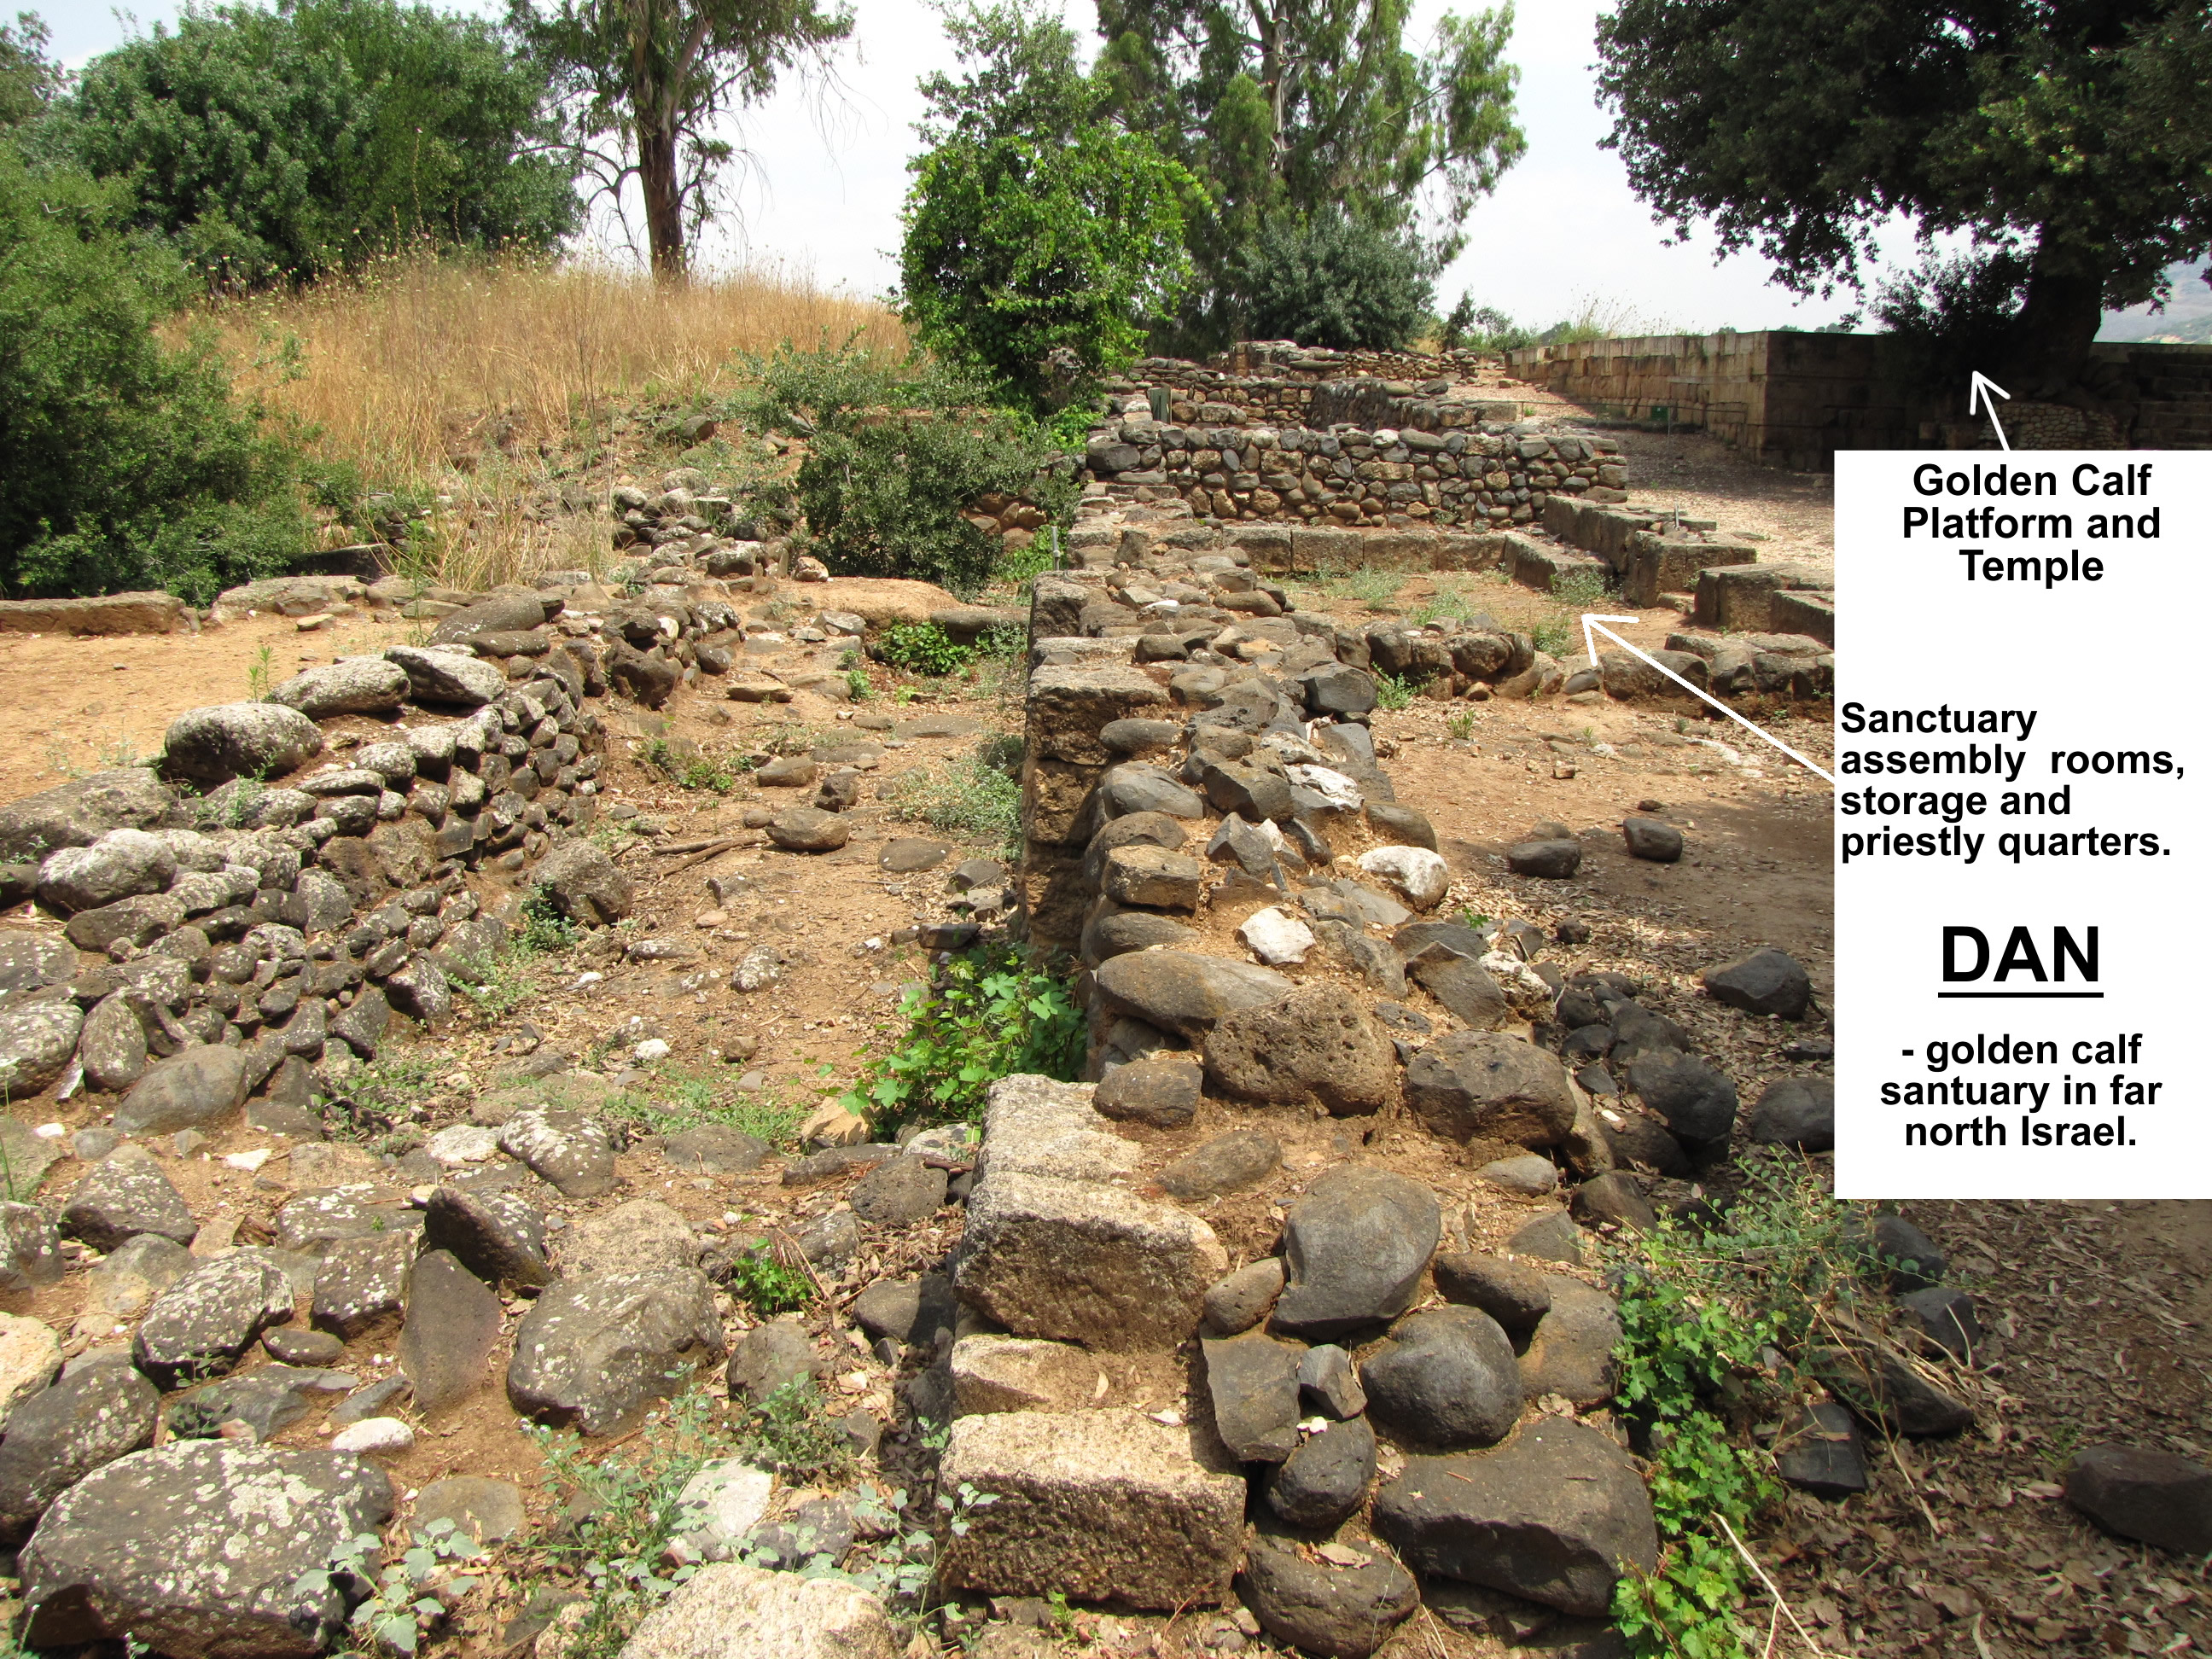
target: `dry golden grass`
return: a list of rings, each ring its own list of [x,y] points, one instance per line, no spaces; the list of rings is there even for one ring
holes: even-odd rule
[[[209,313],[246,387],[319,428],[323,452],[354,460],[372,477],[430,480],[487,447],[513,452],[559,441],[611,404],[646,395],[682,397],[732,384],[738,355],[859,335],[868,343],[899,349],[905,337],[896,316],[874,302],[820,292],[803,278],[756,270],[664,289],[643,276],[589,264],[485,266],[406,257],[294,294],[214,303]]]
[[[406,256],[295,293],[215,301],[194,321],[212,325],[244,390],[311,425],[324,458],[355,464],[369,486],[454,498],[454,507],[410,544],[410,563],[425,580],[477,590],[548,566],[598,566],[605,549],[605,525],[532,512],[529,500],[605,437],[610,416],[640,400],[686,400],[735,386],[740,355],[858,338],[882,349],[903,349],[906,337],[896,316],[875,302],[822,292],[805,279],[771,270],[699,277],[684,288],[662,288],[644,276],[593,264],[469,264]]]

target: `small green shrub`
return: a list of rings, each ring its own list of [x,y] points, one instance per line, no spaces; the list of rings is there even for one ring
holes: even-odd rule
[[[727,1284],[731,1295],[751,1306],[757,1314],[766,1316],[803,1309],[814,1296],[814,1285],[806,1273],[778,1261],[772,1247],[759,1244],[742,1254],[733,1264]]]
[[[173,253],[128,226],[130,204],[119,181],[101,185],[64,168],[31,170],[12,143],[0,146],[0,422],[8,461],[0,470],[0,586],[11,596],[89,594],[161,586],[203,604],[221,588],[284,568],[312,544],[303,495],[307,472],[294,435],[233,396],[228,368],[208,339],[171,345],[161,331],[191,289],[192,279]]]
[[[1435,285],[1431,260],[1415,236],[1358,222],[1334,208],[1304,221],[1286,214],[1266,222],[1243,260],[1240,272],[1252,338],[1296,339],[1309,345],[1342,349],[1402,347],[1427,318]]]
[[[902,780],[887,803],[892,817],[991,844],[1003,851],[1018,848],[1020,837],[1020,787],[1018,776],[1019,756],[995,760],[985,750],[949,761],[942,773]]]
[[[1388,711],[1398,711],[1407,708],[1421,687],[1406,678],[1378,673],[1376,677],[1379,707]]]
[[[878,1136],[887,1134],[910,1121],[974,1121],[979,1117],[989,1084],[1006,1075],[1033,1073],[1070,1082],[1079,1074],[1086,1042],[1085,1019],[1061,985],[1024,946],[1002,945],[975,947],[943,963],[931,984],[909,990],[901,1006],[908,1029],[897,1045],[871,1065],[842,1101],[848,1109],[866,1118]]]
[[[1554,577],[1550,595],[1556,603],[1578,609],[1602,602],[1608,591],[1606,578],[1595,570],[1579,568]]]
[[[847,1471],[855,1460],[855,1449],[832,1417],[828,1404],[811,1376],[801,1376],[778,1387],[752,1407],[738,1438],[746,1456],[773,1468],[789,1482],[824,1483]]]
[[[985,495],[1027,496],[1059,525],[1068,521],[1079,493],[1073,460],[1026,414],[994,406],[994,391],[942,366],[890,358],[850,346],[800,351],[787,347],[749,366],[759,386],[749,407],[761,425],[807,440],[808,452],[795,480],[794,504],[805,514],[808,543],[839,574],[921,578],[971,597],[999,574],[1006,556],[1001,538],[965,516],[970,505]]]
[[[451,1574],[448,1564],[471,1558],[477,1552],[450,1518],[440,1518],[416,1533],[410,1547],[372,1579],[371,1564],[384,1548],[380,1537],[372,1531],[353,1535],[333,1551],[329,1568],[311,1571],[295,1581],[295,1591],[316,1597],[326,1591],[335,1576],[374,1583],[371,1592],[355,1607],[349,1624],[372,1652],[385,1650],[408,1656],[416,1652],[422,1634],[445,1619],[448,1601],[456,1600],[475,1586],[474,1576]]]
[[[1779,1153],[1744,1164],[1746,1186],[1721,1231],[1704,1234],[1668,1221],[1634,1241],[1635,1260],[1622,1272],[1617,1403],[1622,1415],[1649,1435],[1653,1468],[1649,1482],[1663,1550],[1653,1573],[1627,1573],[1615,1588],[1614,1620],[1638,1659],[1683,1655],[1728,1659],[1759,1650],[1739,1615],[1752,1576],[1727,1532],[1743,1538],[1779,1492],[1767,1454],[1749,1443],[1751,1424],[1787,1411],[1797,1390],[1794,1374],[1771,1375],[1762,1359],[1770,1346],[1794,1362],[1831,1322],[1880,1326],[1880,1286],[1867,1274],[1884,1265],[1868,1252],[1866,1208],[1837,1202],[1808,1165]]]
[[[890,624],[881,630],[877,648],[882,660],[890,665],[937,678],[950,675],[971,663],[978,654],[975,647],[956,641],[936,623]]]

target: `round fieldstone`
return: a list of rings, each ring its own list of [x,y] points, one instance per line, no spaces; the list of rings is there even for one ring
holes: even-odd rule
[[[1323,1530],[1334,1528],[1358,1509],[1377,1470],[1376,1443],[1373,1428],[1364,1416],[1356,1416],[1330,1424],[1324,1431],[1311,1434],[1272,1473],[1266,1487],[1266,1502],[1277,1516],[1294,1526]]]
[[[1193,1121],[1200,1096],[1202,1073],[1188,1060],[1156,1056],[1115,1067],[1099,1082],[1094,1097],[1094,1109],[1109,1118],[1140,1122],[1164,1128],[1180,1128]]]
[[[1479,1309],[1455,1305],[1410,1316],[1394,1328],[1390,1340],[1360,1368],[1371,1414],[1412,1442],[1446,1448],[1493,1444],[1511,1431],[1522,1403],[1522,1381],[1511,1344],[1496,1321]]]

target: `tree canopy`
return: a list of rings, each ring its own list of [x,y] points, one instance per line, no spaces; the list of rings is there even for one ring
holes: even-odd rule
[[[680,278],[687,266],[687,245],[713,213],[714,175],[736,153],[714,126],[724,112],[767,97],[783,72],[806,66],[825,70],[832,50],[852,32],[849,9],[823,9],[810,0],[510,0],[510,23],[557,74],[573,155],[619,211],[629,181],[639,184],[652,268],[664,278]]]
[[[1079,67],[1073,32],[1040,10],[1016,1],[951,14],[947,23],[966,74],[923,81],[929,112],[920,129],[931,147],[909,164],[915,177],[902,218],[902,303],[922,343],[1034,403],[1043,403],[1070,381],[1123,365],[1141,349],[1148,325],[1170,313],[1190,276],[1183,239],[1186,210],[1198,200],[1195,180],[1146,136],[1127,131],[1105,117],[1103,90]]]
[[[1599,22],[1600,91],[1616,112],[1610,143],[1623,154],[1633,187],[1681,234],[1697,220],[1710,221],[1725,251],[1754,247],[1774,263],[1779,281],[1801,294],[1859,284],[1881,225],[1902,212],[1926,235],[1965,232],[1986,248],[2017,256],[2026,270],[2004,367],[2058,382],[2077,371],[2104,310],[2163,296],[2166,267],[2212,245],[2212,115],[2203,91],[2212,66],[2205,0],[1977,0],[1964,7],[1922,0],[1623,0]]]
[[[1514,115],[1515,70],[1504,58],[1514,21],[1511,7],[1443,17],[1425,52],[1407,46],[1411,0],[1097,0],[1099,30],[1107,43],[1098,70],[1113,108],[1130,130],[1151,134],[1205,186],[1207,205],[1193,218],[1188,235],[1200,277],[1182,317],[1183,337],[1192,345],[1219,344],[1249,326],[1249,256],[1264,227],[1340,214],[1346,225],[1418,246],[1432,271],[1458,252],[1467,215],[1526,149]]]
[[[91,61],[28,135],[33,154],[124,185],[134,226],[159,233],[213,276],[245,283],[306,276],[420,240],[447,246],[547,248],[574,228],[579,210],[565,163],[551,153],[546,76],[489,23],[391,0],[293,0],[276,12],[237,3],[188,10],[173,32],[161,27]]]
[[[232,398],[226,368],[210,346],[167,346],[155,328],[187,295],[191,277],[164,240],[129,228],[132,204],[119,183],[99,184],[71,168],[29,169],[12,144],[0,143],[0,586],[10,595],[82,594],[162,586],[204,602],[221,586],[285,567],[310,544],[298,455],[284,434]]]
[[[0,24],[0,131],[16,126],[42,113],[60,83],[58,66],[45,54],[52,35],[43,21],[35,14],[21,11],[13,25]]]

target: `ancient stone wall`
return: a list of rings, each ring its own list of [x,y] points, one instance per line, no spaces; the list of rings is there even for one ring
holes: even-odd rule
[[[657,707],[683,677],[729,659],[716,641],[738,623],[726,600],[646,594],[602,615],[568,615],[558,592],[513,588],[459,605],[420,600],[446,612],[425,643],[317,665],[271,689],[268,699],[191,709],[171,723],[158,765],[94,775],[0,809],[0,902],[38,902],[68,921],[0,1017],[0,1081],[18,1098],[75,1073],[87,1089],[124,1095],[114,1121],[127,1133],[164,1133],[213,1121],[252,1097],[267,1127],[307,1128],[310,1091],[332,1093],[349,1065],[374,1058],[395,1016],[438,1023],[453,1012],[455,984],[487,975],[517,916],[488,913],[464,878],[482,867],[581,924],[596,926],[628,914],[629,883],[584,835],[597,815],[602,726],[590,704],[613,686]],[[294,578],[226,592],[216,611],[325,609],[364,597],[351,578]]]
[[[1528,347],[1505,355],[1511,373],[1603,414],[1703,429],[1769,463],[1803,470],[1827,470],[1837,450],[1996,447],[1989,425],[1911,391],[1898,380],[1881,337],[1777,331],[1626,337]],[[2007,434],[2014,447],[2202,447],[2212,444],[2212,347],[2115,344],[2094,346],[2082,387],[2063,402],[2038,401],[2023,394],[2002,410]]]

